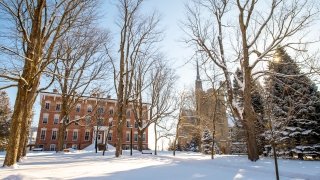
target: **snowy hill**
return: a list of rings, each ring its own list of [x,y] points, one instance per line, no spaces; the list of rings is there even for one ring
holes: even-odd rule
[[[83,151],[85,151],[90,152],[95,151],[95,145],[93,142],[92,144],[82,150]],[[108,151],[115,151],[115,147],[111,146],[113,145],[108,144]]]
[[[176,157],[172,156],[172,152],[162,152],[157,156],[145,154],[135,151],[132,157],[127,154],[118,158],[114,158],[114,152],[108,151],[105,156],[102,156],[102,152],[94,153],[92,146],[83,150],[65,154],[49,152],[29,153],[27,158],[15,169],[9,168],[0,168],[0,179],[24,179],[28,180],[39,179],[107,179],[115,180],[129,179],[176,180],[200,179],[235,180],[249,179],[268,180],[275,179],[274,174],[274,164],[272,159],[267,158],[254,162],[248,161],[246,156],[217,155],[213,161],[210,157],[197,153],[187,153],[177,152]],[[320,161],[279,160],[280,180],[286,180],[299,179],[320,180]],[[3,163],[4,155],[0,155],[0,163]]]

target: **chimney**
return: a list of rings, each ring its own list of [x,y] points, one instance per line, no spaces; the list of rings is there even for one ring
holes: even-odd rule
[[[107,95],[107,99],[111,99],[111,95]]]
[[[54,88],[53,91],[53,93],[58,93],[58,90]]]

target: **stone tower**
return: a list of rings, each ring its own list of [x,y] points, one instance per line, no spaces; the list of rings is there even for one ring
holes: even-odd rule
[[[199,68],[198,61],[197,62],[197,72],[195,84],[195,90],[198,91],[202,91],[202,83],[199,72]]]

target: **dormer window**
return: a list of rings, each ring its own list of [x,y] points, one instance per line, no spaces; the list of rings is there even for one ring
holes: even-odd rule
[[[103,107],[99,107],[98,109],[98,113],[101,114],[105,113],[104,112],[104,108]]]
[[[81,108],[81,105],[79,104],[77,104],[76,108],[76,112],[80,112]]]
[[[129,110],[127,110],[126,115],[127,118],[130,118],[131,115],[131,111]]]
[[[109,115],[112,116],[113,116],[114,112],[113,108],[110,108],[109,111]]]
[[[61,111],[61,104],[56,104],[56,111]]]
[[[45,109],[49,110],[50,108],[50,102],[45,102]]]
[[[90,105],[88,105],[87,110],[87,112],[92,112],[92,106]]]

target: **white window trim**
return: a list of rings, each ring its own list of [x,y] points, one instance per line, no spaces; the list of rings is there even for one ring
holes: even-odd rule
[[[130,136],[131,136],[130,131],[126,131],[126,142],[130,142],[131,137]],[[129,134],[129,139],[127,139],[127,134],[128,136]]]
[[[61,111],[62,105],[62,103],[60,102],[56,102],[55,111]],[[57,110],[57,105],[60,104],[60,110]]]
[[[45,109],[47,109],[46,106],[47,103],[49,103],[49,108],[50,110],[51,102],[52,101],[45,101]]]
[[[87,141],[91,140],[90,139],[90,133],[91,131],[90,130],[86,130],[85,133],[84,140]],[[89,133],[88,139],[86,140],[86,133]]]
[[[74,129],[72,135],[72,141],[77,141],[79,137],[78,129]],[[74,133],[77,132],[77,139],[74,139]]]
[[[49,146],[50,150],[50,151],[55,151],[56,149],[56,144],[50,144],[50,147]],[[54,150],[51,150],[52,148],[51,147],[54,146]]]
[[[41,140],[45,140],[46,138],[46,136],[47,128],[41,128],[40,133],[40,140]],[[42,138],[41,134],[42,136],[42,131],[45,131],[44,136],[44,138],[42,139],[41,136]]]
[[[81,104],[77,104],[76,107],[76,113],[77,112],[81,112]],[[77,111],[78,110],[79,108],[79,111]]]
[[[54,114],[54,119],[53,124],[59,124],[60,114]],[[55,123],[55,119],[58,119],[57,123]]]
[[[49,114],[47,113],[43,113],[42,122],[42,124],[47,124],[48,124],[49,120]],[[47,122],[45,123],[44,122],[45,117],[47,120]]]

